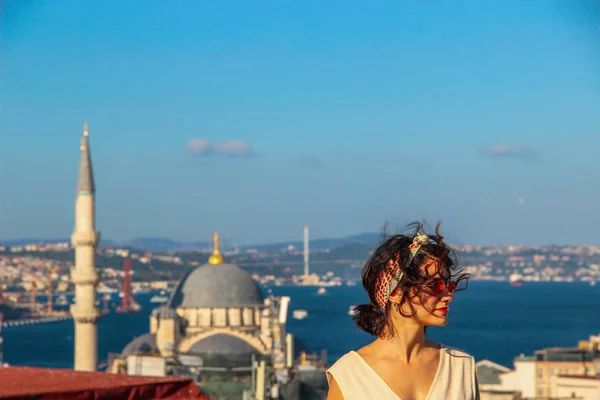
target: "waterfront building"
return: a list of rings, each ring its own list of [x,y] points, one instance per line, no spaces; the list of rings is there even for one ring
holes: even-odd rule
[[[582,349],[590,351],[595,350],[599,351],[600,353],[600,333],[596,335],[589,335],[591,336],[587,339],[589,340],[583,340],[579,342],[579,348]],[[597,370],[600,370],[600,366],[597,366]]]
[[[562,398],[566,399],[595,400],[600,399],[600,376],[570,375],[558,375],[554,381],[552,391],[554,397],[558,399]]]
[[[591,345],[585,346],[580,343],[580,347],[556,347],[537,350],[531,356],[521,355],[514,359],[514,369],[510,369],[487,360],[478,361],[477,367],[482,400],[537,399],[549,399],[572,398],[583,400],[595,400],[600,399],[600,351]],[[592,336],[588,344],[593,343],[596,336]]]

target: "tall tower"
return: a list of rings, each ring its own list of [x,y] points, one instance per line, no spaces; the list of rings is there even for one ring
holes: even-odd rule
[[[304,228],[304,276],[308,276],[309,274],[309,227],[306,225]]]
[[[75,303],[70,307],[75,326],[75,344],[74,369],[80,371],[95,371],[97,366],[97,323],[100,318],[100,313],[95,306],[96,298],[96,287],[98,283],[98,276],[95,266],[95,250],[100,238],[100,233],[95,231],[95,189],[88,138],[88,131],[86,122],[81,143],[81,153],[77,192],[75,206],[75,229],[72,235],[72,243],[75,249],[75,266],[71,271],[71,279],[75,286]]]

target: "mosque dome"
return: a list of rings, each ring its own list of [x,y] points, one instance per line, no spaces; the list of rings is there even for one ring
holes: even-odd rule
[[[193,270],[184,277],[175,288],[168,303],[168,308],[217,308],[221,307],[228,308],[262,305],[264,297],[258,285],[247,272],[231,264],[206,264]]]
[[[234,336],[226,334],[216,334],[207,337],[193,344],[187,353],[200,356],[206,365],[213,367],[221,367],[244,366],[250,365],[252,360],[252,355],[260,355],[261,352],[243,340]]]
[[[215,250],[208,263],[192,270],[182,279],[174,289],[166,306],[172,309],[181,307],[188,308],[230,308],[263,305],[264,297],[259,286],[252,278],[250,274],[234,265],[223,263],[218,246],[218,233],[215,233]]]

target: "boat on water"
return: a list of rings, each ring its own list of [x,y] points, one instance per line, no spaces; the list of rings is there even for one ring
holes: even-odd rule
[[[325,287],[320,287],[317,292],[317,294],[322,295],[327,293],[327,289],[326,291]]]
[[[60,295],[56,301],[56,304],[64,306],[65,305],[69,305],[69,302],[67,296],[64,295]]]
[[[515,287],[519,287],[523,286],[524,282],[520,274],[511,274],[509,277],[509,282],[511,286]]]
[[[304,319],[308,316],[308,312],[306,310],[302,309],[296,309],[298,310],[294,310],[292,314],[294,319],[296,319],[300,320]]]
[[[349,315],[353,316],[356,312],[355,308],[356,306],[357,305],[353,305],[349,307],[348,314]]]
[[[154,295],[150,300],[151,303],[165,303],[168,301],[168,297],[167,296],[159,295]]]
[[[101,282],[100,282],[96,290],[96,292],[100,294],[104,294],[108,293],[110,294],[119,292],[119,290],[115,288],[110,287]]]

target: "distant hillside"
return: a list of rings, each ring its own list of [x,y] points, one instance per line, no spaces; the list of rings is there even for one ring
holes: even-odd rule
[[[328,238],[310,239],[310,250],[319,250],[339,248],[351,244],[359,244],[371,247],[379,243],[382,234],[376,233],[363,233],[339,238]],[[242,249],[256,249],[260,251],[275,252],[292,245],[298,249],[302,249],[304,245],[302,241],[291,241],[289,242],[283,242],[267,244],[261,244],[249,246],[243,246]]]
[[[137,238],[127,241],[119,243],[123,246],[143,250],[150,250],[159,252],[172,251],[187,251],[205,249],[213,244],[208,242],[181,242],[166,238],[151,237],[149,238]]]
[[[100,246],[119,246],[143,250],[147,250],[159,252],[178,251],[188,251],[205,249],[211,247],[212,243],[207,241],[203,242],[185,242],[159,237],[142,237],[120,242],[106,239],[101,239]],[[310,239],[310,246],[311,250],[335,249],[354,244],[363,245],[370,248],[379,243],[381,236],[379,233],[361,233],[355,235],[339,238],[326,238]],[[289,242],[284,242],[246,246],[241,246],[240,250],[253,249],[269,252],[277,252],[292,245],[298,249],[303,249],[303,241],[291,241]],[[63,242],[70,242],[69,238],[59,239],[39,239],[31,238],[29,239],[1,240],[0,244],[11,246],[16,246],[35,243],[40,244],[51,244]]]
[[[136,238],[125,241],[117,241],[106,239],[101,239],[99,246],[122,247],[131,248],[141,250],[148,250],[160,252],[173,251],[180,251],[206,249],[213,244],[209,242],[184,242],[176,241],[168,238],[151,237],[147,238]],[[0,240],[0,245],[11,246],[20,246],[28,244],[52,244],[70,242],[70,238],[56,239],[25,238],[27,239],[20,239]]]
[[[375,244],[368,245],[360,243],[350,243],[333,249],[329,252],[324,254],[319,255],[318,259],[327,260],[336,260],[340,259],[347,260],[364,260],[368,258],[375,247]]]
[[[19,246],[27,244],[54,244],[59,243],[70,242],[70,238],[58,239],[48,239],[30,238],[25,239],[18,239],[0,240],[0,245],[11,246]]]
[[[0,240],[0,245],[9,246],[20,246],[28,244],[55,244],[68,242],[68,243],[72,242],[70,238],[54,239],[27,238],[26,238],[24,239],[16,239]],[[106,240],[101,238],[100,245],[107,246],[116,246],[121,244],[115,241],[110,240]]]

